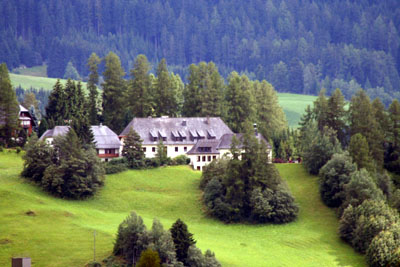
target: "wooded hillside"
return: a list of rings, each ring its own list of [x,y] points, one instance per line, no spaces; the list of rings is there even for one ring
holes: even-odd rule
[[[400,80],[399,76],[400,64],[400,7],[397,0],[377,1],[314,1],[292,0],[216,1],[212,0],[186,1],[150,0],[137,1],[123,0],[74,0],[70,1],[52,0],[22,0],[10,1],[0,0],[0,37],[0,60],[6,62],[10,69],[23,64],[29,67],[47,62],[49,77],[63,77],[68,62],[71,61],[81,75],[87,76],[86,60],[93,51],[103,58],[111,50],[120,56],[124,69],[131,69],[136,56],[141,53],[146,55],[155,67],[161,58],[166,58],[172,71],[186,77],[188,64],[203,61],[214,61],[225,78],[233,70],[245,72],[250,78],[267,79],[279,91],[309,94],[317,94],[321,87],[325,87],[329,93],[339,87],[348,99],[362,86],[372,98],[379,96],[386,105],[395,97],[399,98]]]

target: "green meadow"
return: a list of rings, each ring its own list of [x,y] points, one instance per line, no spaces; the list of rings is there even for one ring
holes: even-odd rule
[[[100,260],[111,254],[118,225],[132,210],[138,213],[149,228],[154,217],[159,218],[165,228],[169,228],[176,219],[180,218],[187,223],[189,231],[193,233],[199,247],[204,251],[208,248],[215,252],[218,260],[225,266],[365,266],[363,256],[354,252],[351,247],[340,240],[337,233],[338,221],[333,210],[323,205],[318,194],[317,177],[309,176],[301,165],[289,164],[277,165],[282,177],[286,180],[300,207],[300,214],[295,222],[283,225],[262,225],[224,224],[207,216],[201,203],[201,193],[198,188],[201,173],[191,170],[188,166],[166,167],[149,170],[131,171],[107,176],[105,186],[94,198],[83,201],[73,201],[54,198],[25,180],[19,177],[23,163],[21,157],[13,151],[0,152],[0,266],[10,266],[10,258],[14,256],[31,256],[33,266],[83,266],[93,259],[93,233],[96,232],[96,259]]]

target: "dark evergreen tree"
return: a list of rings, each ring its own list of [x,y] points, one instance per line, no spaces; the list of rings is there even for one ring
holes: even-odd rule
[[[45,133],[45,131],[49,129],[49,128],[46,118],[43,117],[41,121],[40,122],[38,130],[38,136],[42,137],[41,136]]]
[[[138,55],[135,61],[133,69],[131,71],[132,80],[130,81],[128,95],[129,93],[129,105],[133,116],[140,117],[147,117],[153,113],[153,109],[151,89],[151,81],[149,73],[150,69],[150,65],[145,55],[140,54],[142,55]]]
[[[125,82],[123,78],[125,74],[121,66],[120,58],[114,53],[110,52],[105,59],[106,68],[103,74],[104,78],[103,89],[103,99],[102,103],[103,109],[103,116],[104,124],[110,127],[113,131],[117,132],[121,132],[125,122],[127,101],[126,100],[127,95]]]
[[[89,92],[88,103],[88,107],[90,124],[93,125],[97,125],[98,123],[98,92],[97,85],[99,82],[98,66],[101,62],[100,58],[94,53],[92,53],[88,60],[87,66],[88,66],[90,72],[89,74],[89,78],[87,84],[87,89]]]
[[[332,94],[330,98],[328,99],[326,125],[332,129],[336,131],[337,137],[339,141],[343,144],[345,144],[346,134],[346,121],[345,123],[346,116],[346,112],[345,107],[346,103],[343,95],[342,94],[341,90],[337,88]]]
[[[375,170],[374,162],[370,155],[370,153],[368,143],[366,139],[361,133],[357,133],[351,137],[349,147],[349,151],[351,156],[359,169],[364,168],[371,172]]]
[[[144,159],[145,157],[144,152],[142,148],[142,141],[140,137],[136,131],[131,128],[128,134],[124,140],[124,144],[122,152],[122,156],[124,156],[127,160],[129,167],[137,169],[143,167],[144,163]]]
[[[187,226],[184,222],[179,219],[172,225],[172,226],[170,230],[175,246],[177,260],[182,262],[187,265],[188,250],[190,246],[195,245],[196,241],[193,238],[193,234],[191,234],[188,230]]]
[[[52,128],[57,125],[65,125],[65,120],[67,116],[67,111],[66,96],[64,88],[59,79],[53,87],[53,89],[49,97],[47,106],[46,107],[46,115],[47,121],[49,125],[49,128]]]
[[[7,67],[5,63],[0,64],[0,135],[6,145],[10,144],[11,137],[16,134],[19,128],[19,122],[18,117],[19,111],[19,107],[14,89],[12,87]]]

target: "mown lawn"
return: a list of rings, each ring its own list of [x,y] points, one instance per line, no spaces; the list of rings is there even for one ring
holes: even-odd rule
[[[198,246],[203,250],[210,248],[224,266],[365,266],[363,257],[353,251],[351,247],[342,242],[337,235],[338,222],[333,211],[324,206],[320,200],[317,187],[317,178],[308,176],[301,165],[278,165],[278,169],[289,185],[300,206],[300,216],[296,222],[284,225],[226,225],[210,218],[205,215],[200,200],[201,195],[198,186],[201,173],[190,170],[187,166],[160,168],[152,170],[130,171],[108,176],[105,186],[94,199],[83,201],[71,201],[53,198],[19,177],[22,166],[22,159],[14,152],[0,152],[0,266],[9,266],[11,256],[30,256],[34,266],[82,266],[93,258],[93,231],[96,231],[96,259],[102,259],[111,253],[116,231],[120,222],[133,210],[143,217],[146,224],[150,227],[153,217],[158,217],[167,229],[178,217],[184,220],[197,241]],[[34,211],[34,216],[25,215],[27,211]]]

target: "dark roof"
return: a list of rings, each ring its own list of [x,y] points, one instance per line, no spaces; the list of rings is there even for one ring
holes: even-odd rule
[[[21,105],[19,103],[19,110],[18,114],[19,120],[31,120],[34,127],[35,125],[36,127],[36,122],[32,119],[32,115],[31,115],[30,111]],[[5,123],[5,119],[4,115],[0,115],[0,125],[4,125]],[[21,116],[21,113],[25,113],[29,115],[29,117],[25,117]]]
[[[210,117],[174,118],[163,117],[159,118],[134,118],[121,133],[120,136],[126,136],[132,127],[140,136],[145,146],[150,144],[154,145],[159,143],[151,138],[152,133],[160,137],[165,133],[166,139],[167,140],[162,142],[167,145],[170,144],[193,144],[197,143],[199,135],[207,139],[210,137],[205,133],[213,132],[217,140],[225,134],[231,134],[233,133],[220,117]],[[187,137],[182,141],[176,141],[171,138],[177,133],[183,137]]]
[[[186,153],[190,155],[197,154],[219,154],[218,147],[220,140],[210,139],[212,140],[202,139],[204,140],[199,140],[192,148],[191,150]]]
[[[98,126],[90,126],[93,133],[95,146],[98,149],[106,149],[120,148],[121,144],[119,139],[117,135],[110,129],[104,125]],[[67,134],[71,126],[57,126],[52,129],[46,131],[40,138],[41,141],[47,138],[54,138],[54,137]]]
[[[229,149],[231,148],[232,140],[233,136],[235,135],[239,142],[238,148],[242,148],[243,146],[243,135],[242,133],[238,133],[236,134],[226,134],[221,137],[220,143],[218,147],[218,149]],[[259,142],[261,141],[265,142],[268,148],[271,149],[271,146],[267,140],[259,133],[256,136]]]

